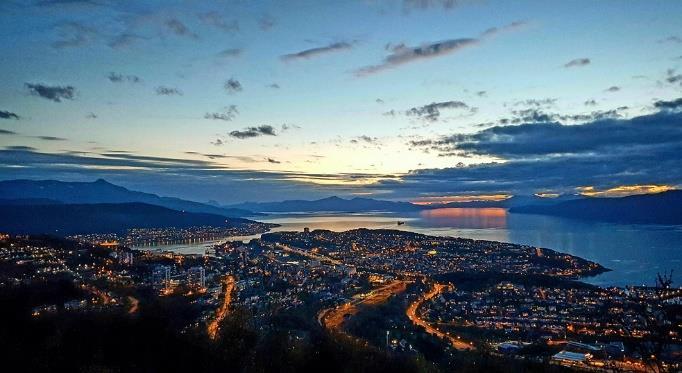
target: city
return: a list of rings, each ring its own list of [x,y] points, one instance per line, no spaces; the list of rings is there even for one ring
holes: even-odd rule
[[[208,373],[480,373],[682,373],[682,0],[0,0],[0,323],[0,372],[159,373],[189,372]]]
[[[179,254],[155,250],[134,250],[105,241],[90,241],[98,235],[69,240],[3,235],[0,244],[1,287],[33,287],[59,283],[61,288],[39,304],[37,296],[29,309],[32,318],[56,318],[65,314],[120,313],[132,317],[150,304],[166,297],[183,313],[178,331],[216,339],[233,313],[246,313],[258,330],[282,329],[298,343],[305,343],[312,330],[320,329],[394,356],[423,358],[442,368],[454,363],[453,354],[482,353],[501,360],[511,360],[541,367],[558,366],[593,371],[648,371],[654,357],[663,369],[673,371],[680,367],[680,358],[666,349],[645,357],[643,347],[659,343],[668,346],[680,345],[679,299],[682,288],[601,288],[578,281],[582,277],[608,271],[597,263],[542,248],[492,242],[428,236],[403,231],[358,229],[344,232],[306,229],[300,232],[267,233],[248,242],[232,241],[216,244],[204,254]],[[671,323],[663,337],[649,325],[642,310],[659,306]],[[300,326],[289,320],[295,314]],[[381,317],[379,324],[370,317]]]

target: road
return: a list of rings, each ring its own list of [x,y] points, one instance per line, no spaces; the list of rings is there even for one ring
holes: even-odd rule
[[[208,334],[211,339],[216,339],[220,323],[228,314],[233,292],[235,285],[235,280],[233,276],[227,275],[224,280],[224,289],[223,302],[219,308],[216,312],[215,318],[208,324],[207,328]]]
[[[471,343],[463,342],[460,338],[447,333],[445,333],[436,328],[418,315],[418,310],[423,303],[437,296],[450,286],[441,284],[436,283],[431,290],[424,294],[409,306],[406,311],[406,315],[414,324],[424,328],[426,332],[439,338],[447,340],[455,349],[462,350],[474,350],[475,348]]]
[[[322,310],[318,315],[317,319],[319,324],[329,330],[339,331],[347,315],[354,315],[358,313],[360,305],[376,305],[384,302],[390,297],[401,292],[405,291],[408,281],[400,280],[395,280],[390,283],[382,287],[375,289],[337,307]]]
[[[344,264],[341,261],[330,258],[326,256],[321,255],[312,253],[308,251],[280,244],[276,247],[283,251],[303,256],[311,259],[320,261],[322,263],[328,263],[336,265],[340,265]]]

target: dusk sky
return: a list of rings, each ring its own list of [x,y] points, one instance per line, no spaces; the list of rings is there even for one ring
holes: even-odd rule
[[[173,1],[55,0],[15,1],[0,2],[0,82],[0,179],[50,179],[88,182],[100,178],[133,189],[201,201],[214,200],[223,203],[319,198],[334,195],[398,200],[433,201],[515,195],[584,193],[590,195],[617,195],[681,187],[682,180],[682,1],[459,1],[455,0],[261,1]]]

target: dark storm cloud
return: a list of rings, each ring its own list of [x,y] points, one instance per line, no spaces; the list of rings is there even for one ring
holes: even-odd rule
[[[495,126],[473,134],[456,134],[439,139],[439,144],[449,146],[453,150],[460,150],[471,154],[492,156],[508,159],[533,157],[570,155],[609,156],[632,152],[636,150],[650,155],[663,148],[682,147],[682,128],[679,124],[682,117],[682,113],[665,113],[664,112],[627,119],[602,119],[579,125],[567,125],[559,123],[534,123],[511,126]],[[652,155],[651,159],[657,159]]]
[[[682,98],[678,98],[678,99],[667,101],[661,100],[657,101],[654,103],[654,107],[664,110],[671,110],[682,109]]]
[[[214,11],[210,11],[212,12],[203,13],[198,16],[201,21],[207,25],[214,27],[224,32],[229,33],[235,33],[239,31],[239,24],[237,20],[232,20],[228,21],[222,15]]]
[[[427,121],[434,122],[440,119],[441,110],[448,109],[464,109],[473,110],[466,103],[459,101],[446,101],[444,102],[436,102],[422,106],[418,107],[414,107],[406,111],[404,115],[411,116],[415,116],[419,118]]]
[[[77,22],[64,22],[56,25],[55,30],[59,39],[51,44],[52,46],[57,49],[76,47],[81,47],[89,44],[96,40],[98,36],[98,32],[93,28]]]
[[[157,95],[169,96],[178,95],[183,95],[182,91],[178,89],[173,87],[160,86],[155,89]]]
[[[225,107],[223,112],[218,112],[206,113],[204,116],[205,119],[215,120],[230,121],[234,119],[237,116],[239,112],[236,105],[231,105],[226,107]]]
[[[177,19],[173,18],[166,21],[164,25],[170,31],[174,34],[178,36],[188,37],[194,39],[198,39],[198,35],[191,31],[184,23]]]
[[[111,82],[116,83],[128,82],[131,83],[138,83],[143,82],[141,78],[135,75],[125,75],[118,73],[112,72],[111,71],[107,77]]]
[[[255,127],[248,127],[242,130],[237,130],[229,132],[229,136],[239,139],[244,139],[257,137],[266,135],[269,136],[277,136],[276,132],[273,126],[269,125],[262,125]]]
[[[0,119],[13,119],[17,120],[21,118],[15,113],[7,111],[4,111],[0,110]]]
[[[288,61],[300,59],[307,59],[330,53],[348,50],[352,49],[352,44],[347,42],[335,42],[325,46],[308,49],[304,50],[294,53],[283,55],[280,58],[284,61]]]
[[[233,78],[229,78],[224,84],[224,89],[230,94],[238,92],[241,92],[243,89],[242,84],[237,80]]]
[[[577,58],[579,59],[574,59],[564,64],[564,67],[567,68],[585,66],[591,63],[591,60],[588,58]]]
[[[25,86],[28,90],[31,95],[44,98],[56,102],[62,102],[62,100],[73,100],[75,97],[76,91],[73,86],[51,86],[43,84],[37,83],[25,83]]]
[[[459,38],[430,43],[426,43],[417,47],[409,47],[401,44],[390,49],[391,53],[382,60],[379,64],[366,66],[354,71],[355,75],[360,77],[369,75],[400,66],[412,62],[433,58],[458,52],[466,48],[478,45],[482,43],[494,35],[518,29],[524,26],[525,22],[518,21],[499,28],[491,28],[482,33],[478,38]]]

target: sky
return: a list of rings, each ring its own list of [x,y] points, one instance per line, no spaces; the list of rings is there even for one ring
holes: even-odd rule
[[[682,186],[682,22],[682,1],[628,1],[360,0],[355,1],[107,0],[7,0],[0,3],[0,139],[0,179],[52,179],[84,182],[102,178],[128,188],[189,199],[222,203],[358,196],[429,203],[462,198],[482,199],[521,195],[617,195],[673,189]]]

